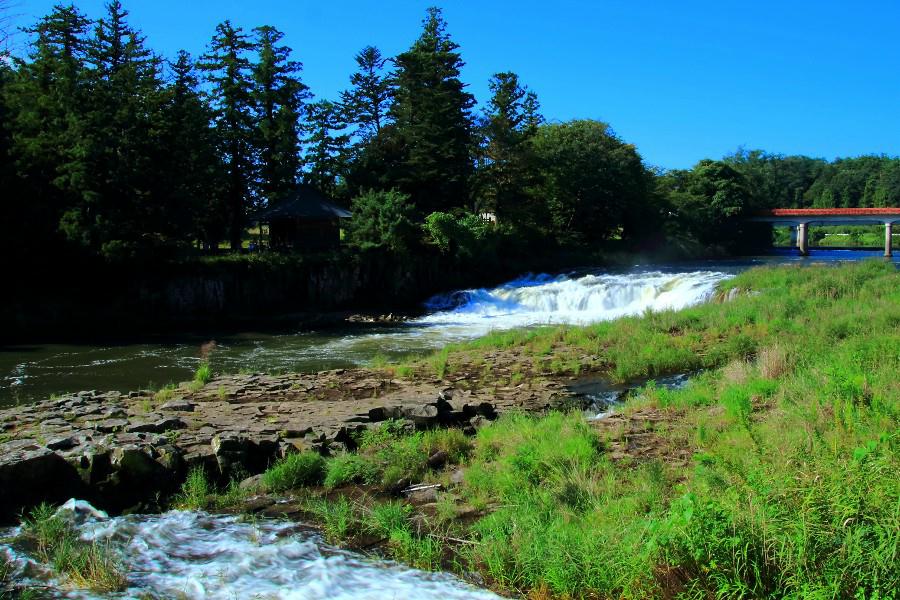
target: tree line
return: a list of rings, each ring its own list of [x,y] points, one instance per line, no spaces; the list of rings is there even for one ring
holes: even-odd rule
[[[353,247],[403,254],[423,247],[464,260],[540,242],[550,248],[595,247],[610,243],[678,243],[691,248],[734,247],[746,232],[742,220],[751,211],[774,206],[896,206],[900,197],[900,160],[875,155],[835,161],[741,150],[718,161],[703,160],[691,169],[666,171],[648,167],[634,146],[625,142],[606,123],[590,120],[546,123],[536,94],[512,72],[497,72],[489,82],[490,98],[479,107],[459,75],[464,62],[439,8],[428,9],[419,36],[404,53],[389,58],[370,45],[355,55],[356,71],[348,76],[348,88],[333,100],[317,99],[302,79],[303,66],[276,27],[265,25],[246,31],[228,21],[218,24],[205,52],[196,58],[183,51],[168,61],[150,48],[119,0],[111,0],[101,18],[92,21],[73,5],[57,5],[27,31],[28,55],[0,61],[0,184],[4,190],[1,211],[10,246],[24,252],[71,251],[113,260],[217,250],[224,241],[237,251],[257,210],[276,204],[300,183],[310,184],[353,210],[347,238]]]

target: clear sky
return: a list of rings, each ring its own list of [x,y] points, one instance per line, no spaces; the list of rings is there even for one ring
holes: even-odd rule
[[[446,0],[440,4],[465,61],[464,78],[479,101],[487,99],[486,82],[493,72],[512,70],[539,95],[547,119],[595,118],[609,122],[622,138],[636,145],[648,164],[672,168],[686,167],[705,157],[717,158],[741,146],[830,158],[871,153],[900,154],[900,2],[811,0],[627,1]],[[317,97],[335,99],[354,69],[353,56],[363,45],[376,45],[388,56],[404,50],[417,37],[427,3],[411,0],[123,0],[134,25],[145,33],[152,48],[170,58],[181,47],[199,56],[218,22],[227,18],[246,29],[269,23],[286,32],[285,40],[305,66],[303,78]],[[24,25],[47,13],[54,0],[12,0],[18,23]],[[90,17],[101,17],[103,0],[75,0]]]

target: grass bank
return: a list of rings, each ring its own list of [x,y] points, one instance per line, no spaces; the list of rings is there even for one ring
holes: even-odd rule
[[[306,502],[333,539],[378,534],[397,558],[424,567],[479,572],[493,588],[540,598],[660,597],[895,598],[900,587],[900,377],[900,277],[893,266],[873,262],[836,267],[753,269],[724,284],[720,295],[733,300],[579,328],[559,327],[501,333],[445,350],[428,360],[404,366],[414,372],[471,370],[503,355],[517,356],[522,378],[553,371],[553,362],[624,379],[705,368],[684,390],[666,390],[650,384],[633,394],[616,418],[591,424],[579,414],[506,415],[468,439],[449,432],[409,433],[392,424],[366,434],[358,453],[325,459],[293,459],[295,467],[279,465],[266,476],[274,490],[307,485]],[[411,502],[392,498],[400,483],[441,484]],[[368,485],[371,493],[361,495],[352,483]]]

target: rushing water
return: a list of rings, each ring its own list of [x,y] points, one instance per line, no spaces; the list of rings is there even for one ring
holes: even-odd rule
[[[814,251],[812,257],[803,260],[789,254],[763,258],[635,268],[616,272],[586,269],[559,275],[536,275],[523,277],[492,289],[465,290],[434,297],[425,304],[426,315],[405,323],[386,325],[358,325],[311,332],[290,332],[277,335],[251,332],[218,336],[183,336],[176,339],[153,339],[127,343],[47,344],[0,348],[0,405],[31,401],[57,393],[87,389],[126,391],[190,379],[200,359],[200,345],[214,338],[218,346],[212,357],[214,370],[223,372],[252,371],[308,371],[365,364],[377,356],[394,359],[438,348],[450,342],[473,338],[495,330],[549,323],[588,323],[651,310],[678,308],[702,301],[722,280],[750,266],[761,263],[865,258],[876,254],[856,251]]]
[[[326,545],[316,533],[294,523],[265,519],[249,522],[235,516],[212,515],[204,512],[173,511],[159,515],[134,515],[110,518],[83,502],[71,500],[59,510],[59,515],[73,522],[82,538],[105,544],[119,557],[127,570],[127,592],[114,594],[101,594],[73,591],[33,560],[14,542],[0,543],[0,550],[13,559],[16,569],[14,579],[21,585],[40,587],[48,586],[52,597],[85,599],[118,598],[183,598],[210,600],[258,599],[263,600],[388,600],[392,599],[451,600],[499,600],[495,594],[474,587],[448,574],[426,572],[340,550]],[[20,530],[13,529],[0,533],[6,539],[15,538]]]

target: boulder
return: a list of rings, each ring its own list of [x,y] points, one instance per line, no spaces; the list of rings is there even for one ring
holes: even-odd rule
[[[75,468],[61,456],[48,448],[35,445],[10,452],[4,451],[0,459],[0,522],[11,522],[18,518],[20,511],[31,507],[41,502],[61,503],[72,497],[84,496],[85,487]]]

